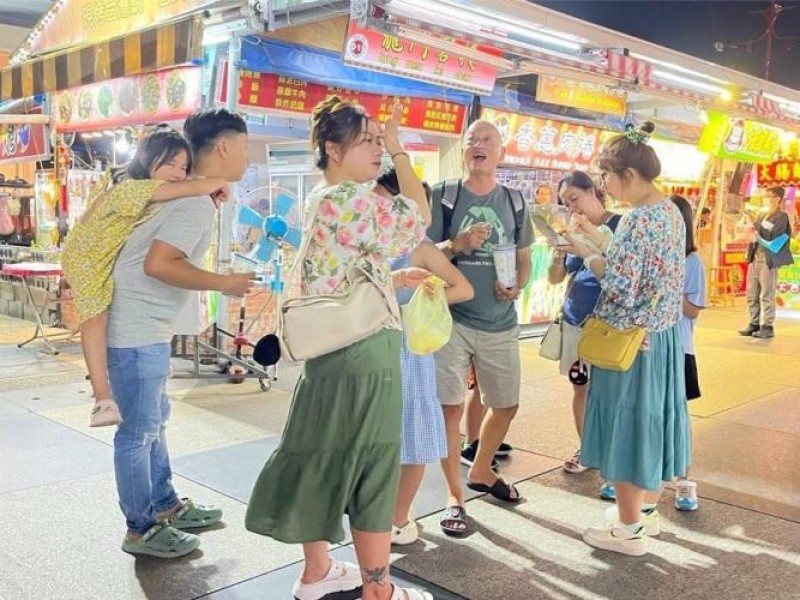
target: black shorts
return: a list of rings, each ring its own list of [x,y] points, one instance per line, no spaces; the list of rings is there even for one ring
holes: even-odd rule
[[[687,398],[687,400],[692,400],[701,397],[701,394],[699,386],[697,366],[694,354],[685,354],[685,383]]]

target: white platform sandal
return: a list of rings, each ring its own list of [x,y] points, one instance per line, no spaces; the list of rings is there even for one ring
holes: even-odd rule
[[[400,588],[395,585],[393,587],[393,593],[389,600],[434,600],[432,594],[413,588]]]

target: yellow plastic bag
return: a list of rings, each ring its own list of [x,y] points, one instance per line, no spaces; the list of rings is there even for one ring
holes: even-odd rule
[[[403,307],[403,322],[407,347],[411,353],[421,355],[430,354],[439,350],[449,341],[452,329],[452,319],[446,298],[444,280],[432,275],[423,285],[418,286],[408,304]],[[426,290],[432,288],[432,295]]]

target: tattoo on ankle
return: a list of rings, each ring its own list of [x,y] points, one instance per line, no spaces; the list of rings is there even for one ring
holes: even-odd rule
[[[364,584],[375,584],[382,586],[386,583],[388,574],[388,566],[373,568],[362,568],[362,576]]]

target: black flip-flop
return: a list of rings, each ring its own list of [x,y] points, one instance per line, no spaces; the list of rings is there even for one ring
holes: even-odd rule
[[[515,504],[523,500],[518,490],[514,485],[506,483],[502,478],[498,478],[491,486],[481,483],[467,481],[467,487],[472,490],[483,493],[487,493],[495,498],[504,502]],[[516,497],[512,496],[515,492]]]
[[[456,505],[445,508],[440,519],[440,526],[442,530],[446,535],[454,537],[463,537],[469,533],[469,527],[466,510],[463,506]],[[456,527],[446,525],[447,522],[461,525],[462,526]]]

